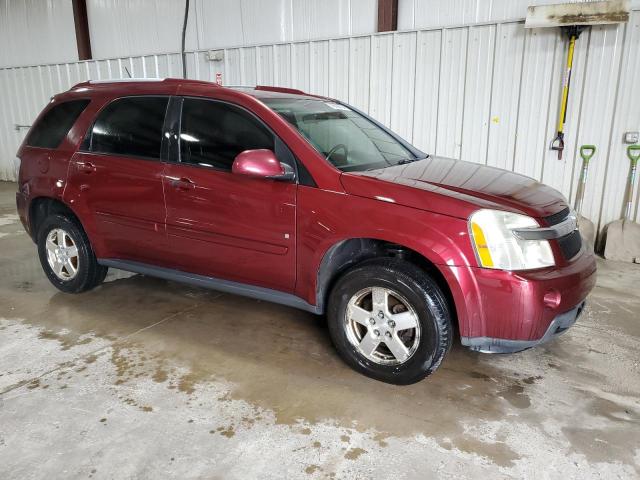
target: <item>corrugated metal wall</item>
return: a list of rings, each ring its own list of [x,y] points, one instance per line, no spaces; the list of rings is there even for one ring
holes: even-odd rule
[[[188,54],[188,70],[191,77],[212,80],[221,72],[225,85],[277,84],[340,98],[367,111],[425,151],[522,172],[554,186],[573,200],[580,163],[577,152],[578,145],[591,142],[598,146],[587,187],[583,214],[602,226],[620,215],[628,165],[622,141],[623,131],[640,130],[640,96],[637,91],[640,78],[640,11],[634,11],[628,25],[595,27],[581,35],[577,47],[568,116],[565,159],[560,161],[548,148],[555,129],[566,43],[557,29],[526,30],[520,21],[507,21],[448,28],[436,28],[333,39],[222,49],[223,61],[208,62],[205,50]],[[181,64],[177,53],[0,70],[0,102],[3,106],[0,126],[2,149],[1,178],[14,178],[10,162],[25,130],[16,131],[13,124],[29,124],[51,95],[87,78],[125,78],[125,65],[134,76],[178,76]],[[634,211],[638,219],[638,194],[636,190]]]

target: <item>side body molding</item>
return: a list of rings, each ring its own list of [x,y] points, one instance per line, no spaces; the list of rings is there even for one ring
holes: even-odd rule
[[[135,262],[116,259],[98,259],[98,264],[127,271],[156,277],[191,285],[220,291],[285,305],[318,314],[322,313],[317,307],[308,303],[296,296],[288,293],[266,288],[191,273]]]

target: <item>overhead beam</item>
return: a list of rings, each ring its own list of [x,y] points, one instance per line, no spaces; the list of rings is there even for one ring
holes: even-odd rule
[[[72,0],[73,11],[77,46],[79,60],[88,60],[92,58],[87,11],[86,0]]]
[[[397,30],[398,20],[398,0],[378,0],[378,23],[377,30],[378,32],[393,31]]]

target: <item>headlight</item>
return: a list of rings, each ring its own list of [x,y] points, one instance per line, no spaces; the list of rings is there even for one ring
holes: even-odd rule
[[[487,268],[509,270],[520,270],[533,269],[551,266],[555,264],[551,248],[547,240],[524,240],[517,237],[512,230],[520,228],[539,227],[538,223],[533,218],[523,215],[503,211],[483,209],[473,213],[469,219],[469,228],[476,255],[480,266]]]

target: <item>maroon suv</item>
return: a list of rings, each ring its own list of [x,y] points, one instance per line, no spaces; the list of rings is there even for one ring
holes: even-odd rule
[[[486,352],[515,352],[547,341],[573,325],[595,283],[595,257],[583,247],[575,216],[560,193],[527,177],[491,167],[427,155],[358,110],[339,101],[280,87],[224,88],[208,82],[168,79],[139,81],[84,82],[53,98],[38,118],[17,154],[21,162],[17,203],[20,218],[36,244],[44,271],[56,288],[72,294],[88,290],[103,282],[109,266],[288,305],[327,316],[331,339],[346,362],[360,372],[386,382],[406,384],[418,381],[438,368],[457,334],[470,349]]]

